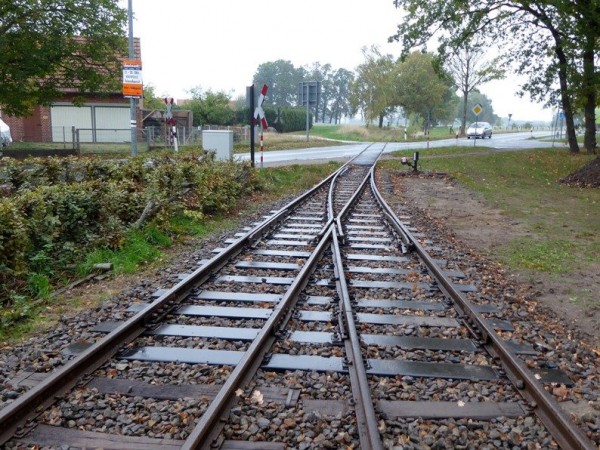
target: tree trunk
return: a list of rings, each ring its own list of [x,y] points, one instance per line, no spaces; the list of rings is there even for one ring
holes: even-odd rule
[[[583,90],[586,99],[584,109],[585,134],[584,139],[584,147],[588,154],[594,154],[596,150],[596,134],[595,111],[597,95],[594,85],[594,73],[595,71],[593,42],[592,45],[587,45],[583,55]]]
[[[384,114],[382,113],[380,114],[379,115],[378,124],[378,128],[382,129],[383,128]]]
[[[573,108],[569,94],[568,86],[567,65],[568,65],[566,56],[562,47],[560,39],[555,36],[555,43],[556,41],[555,51],[559,63],[558,70],[561,100],[565,116],[566,132],[569,148],[571,153],[579,153],[579,146],[576,137],[573,114]]]
[[[460,136],[465,136],[466,132],[466,119],[467,115],[468,95],[468,91],[464,89],[463,94],[463,108],[461,122],[460,132]]]

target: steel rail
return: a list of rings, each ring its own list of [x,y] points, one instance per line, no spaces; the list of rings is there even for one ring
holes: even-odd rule
[[[227,410],[227,406],[234,396],[236,391],[241,387],[241,383],[258,359],[263,357],[269,350],[266,345],[267,341],[288,312],[292,309],[298,297],[308,282],[309,278],[331,239],[332,233],[331,227],[312,253],[294,280],[291,286],[277,305],[257,336],[253,341],[214,399],[182,446],[181,450],[188,450],[202,448],[210,448],[211,442],[210,435],[212,430]]]
[[[224,415],[234,400],[234,395],[249,375],[253,374],[260,365],[260,361],[270,349],[270,340],[277,327],[287,320],[298,297],[308,282],[308,278],[322,255],[335,230],[333,226],[334,213],[332,208],[333,196],[333,189],[339,177],[348,171],[350,160],[330,177],[331,181],[328,197],[328,220],[326,225],[319,234],[317,246],[303,267],[286,293],[277,305],[270,317],[233,371],[184,443],[181,449],[211,449],[218,436],[218,432],[226,419]],[[368,180],[368,174],[362,182],[361,189]],[[364,447],[380,450],[380,447]],[[369,148],[372,144],[365,148],[361,154]],[[377,430],[377,423],[375,419],[375,430]],[[365,365],[361,365],[363,372]]]
[[[345,234],[342,226],[342,222],[347,215],[350,209],[358,200],[366,185],[369,180],[373,178],[373,172],[377,162],[383,153],[387,144],[387,142],[382,148],[376,158],[368,174],[364,177],[363,181],[359,187],[354,194],[340,211],[336,217],[334,214],[337,228],[337,235],[344,243],[345,239]],[[333,198],[333,195],[330,188],[330,198]],[[369,148],[368,146],[361,154]]]
[[[306,200],[335,177],[337,170],[317,185],[276,212],[270,217],[233,242],[226,248],[158,298],[101,339],[89,347],[63,366],[50,373],[46,378],[0,411],[0,446],[13,436],[19,425],[42,412],[42,408],[51,405],[56,397],[64,394],[77,385],[81,378],[91,373],[116,354],[122,346],[136,339],[147,330],[147,324],[165,315],[183,299],[192,288],[201,284],[249,245],[253,244]]]
[[[342,226],[342,222],[349,212],[350,208],[355,204],[362,193],[365,187],[368,182],[370,177],[370,173],[367,173],[360,185],[357,189],[353,195],[340,211],[335,219],[337,230],[337,234],[342,243],[345,239],[345,234]]]
[[[352,307],[344,270],[342,257],[335,227],[333,227],[332,249],[337,288],[344,321],[340,326],[345,325],[346,331],[344,338],[346,345],[346,352],[348,359],[348,368],[354,400],[360,441],[360,448],[364,450],[383,450],[383,445],[378,427],[378,423],[371,394],[358,334],[354,320]]]
[[[336,180],[345,173],[349,169],[352,162],[360,156],[370,148],[375,143],[369,143],[361,152],[354,156],[342,166],[340,168],[334,175],[331,182],[328,194],[328,201],[327,210],[328,218],[327,222],[319,234],[318,232],[317,238],[321,238],[336,219],[336,215],[334,209],[334,201],[333,197],[335,184]]]
[[[348,165],[344,165],[312,188],[277,211],[273,215],[232,243],[221,252],[139,312],[61,367],[52,372],[41,382],[22,395],[13,402],[0,410],[0,446],[12,437],[19,426],[42,412],[43,408],[52,404],[57,396],[63,395],[75,386],[86,375],[90,374],[118,352],[121,347],[134,340],[145,332],[149,322],[154,322],[172,310],[189,292],[192,288],[204,282],[213,274],[244,249],[257,241],[312,195],[328,183]]]
[[[394,227],[402,230],[402,235],[409,239],[411,246],[425,264],[433,277],[437,280],[440,288],[445,295],[452,300],[459,313],[467,320],[467,324],[475,327],[482,335],[476,337],[493,348],[493,356],[497,356],[508,377],[524,398],[529,402],[529,406],[564,450],[597,450],[596,446],[570,418],[562,409],[558,403],[544,388],[524,364],[508,347],[495,331],[472,306],[464,294],[457,290],[451,281],[424,248],[399,219],[380,194],[373,176],[371,186],[379,205],[386,211],[387,216],[393,218],[396,223]]]
[[[335,220],[336,216],[334,209],[334,199],[335,183],[339,177],[345,173],[350,167],[346,167],[344,171],[340,171],[332,181],[332,183],[329,188],[327,209],[328,213],[328,217],[327,228]]]
[[[412,250],[412,244],[411,237],[405,232],[406,228],[402,224],[390,207],[387,208],[383,207],[381,203],[377,200],[382,208],[383,215],[387,219],[386,222],[398,235],[401,242],[401,251],[404,255]],[[370,177],[372,191],[375,195],[376,199],[378,199],[378,192],[376,187],[375,174],[375,165],[371,170],[371,179]]]

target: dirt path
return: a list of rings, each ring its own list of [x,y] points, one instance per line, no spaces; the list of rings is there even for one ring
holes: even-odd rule
[[[527,230],[488,204],[483,197],[464,188],[459,184],[446,179],[434,178],[401,177],[397,182],[401,184],[407,200],[415,206],[426,210],[429,215],[443,222],[459,241],[493,259],[497,256],[496,252],[498,248],[508,244],[515,237],[528,235]],[[559,276],[550,274],[515,271],[508,274],[510,278],[521,284],[529,285],[533,294],[548,314],[557,316],[567,328],[586,335],[594,345],[600,344],[600,305],[580,304],[572,293],[585,289],[592,294],[600,292],[600,266],[588,272],[579,271]]]

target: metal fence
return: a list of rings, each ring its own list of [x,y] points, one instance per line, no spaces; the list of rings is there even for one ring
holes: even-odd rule
[[[234,142],[246,142],[250,140],[251,127],[247,126],[242,127],[228,126],[205,125],[200,128],[203,130],[222,130],[233,131],[233,136]]]
[[[62,127],[63,144],[66,145],[79,152],[82,144],[97,143],[104,143],[122,144],[131,142],[131,129],[115,129],[81,128],[71,127],[70,131],[67,127]],[[251,127],[242,127],[206,125],[201,127],[192,127],[178,126],[177,131],[178,145],[202,145],[202,130],[224,130],[233,131],[233,138],[234,142],[248,142],[250,139]],[[168,147],[173,145],[169,128],[166,125],[162,126],[153,126],[142,128],[137,142],[145,142],[149,149],[160,147]],[[55,134],[57,137],[60,133]]]

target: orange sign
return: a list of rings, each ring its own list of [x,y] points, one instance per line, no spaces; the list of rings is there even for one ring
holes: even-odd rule
[[[141,60],[124,60],[123,65],[123,95],[127,98],[143,98],[142,66]]]

